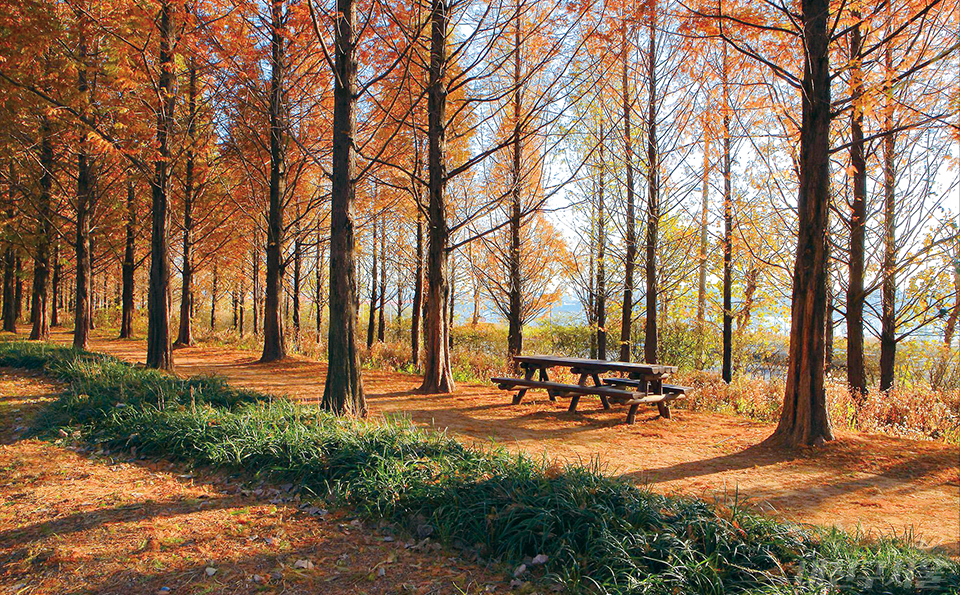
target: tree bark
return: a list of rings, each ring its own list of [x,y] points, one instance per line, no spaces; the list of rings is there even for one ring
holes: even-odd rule
[[[867,390],[864,360],[864,331],[863,314],[865,298],[864,283],[867,178],[866,163],[864,153],[863,108],[862,99],[864,91],[862,72],[862,62],[863,42],[861,34],[859,10],[854,10],[852,14],[855,21],[850,34],[851,88],[851,101],[853,109],[851,116],[851,135],[850,156],[853,182],[852,187],[853,199],[850,212],[849,276],[846,297],[847,378],[850,389],[857,397],[866,394]]]
[[[260,322],[260,305],[261,301],[260,282],[260,247],[259,234],[256,230],[254,233],[254,247],[251,255],[253,260],[252,265],[253,273],[252,286],[253,308],[253,333],[255,337],[259,336]]]
[[[520,246],[521,219],[522,209],[521,198],[522,174],[521,170],[522,158],[522,134],[521,111],[522,103],[521,80],[521,29],[520,25],[521,11],[517,10],[514,35],[513,110],[512,177],[510,222],[509,227],[510,239],[509,262],[509,272],[507,363],[512,371],[516,373],[517,365],[514,358],[522,353],[522,312]]]
[[[364,416],[367,410],[359,367],[359,359],[356,347],[357,305],[356,263],[354,232],[355,174],[355,153],[354,149],[356,80],[356,41],[354,29],[356,7],[353,0],[337,0],[335,55],[333,145],[329,287],[328,370],[322,402],[322,408],[340,415],[349,414]]]
[[[703,173],[702,182],[702,196],[699,225],[700,231],[698,261],[698,294],[696,326],[697,332],[697,352],[695,368],[702,370],[705,366],[706,312],[706,284],[708,253],[709,178],[710,172],[709,147],[709,140],[706,125],[704,125]]]
[[[647,207],[645,276],[646,286],[646,308],[644,346],[644,358],[647,363],[656,363],[658,359],[658,336],[657,303],[658,297],[656,256],[658,244],[658,231],[660,218],[659,183],[659,156],[656,121],[657,111],[656,86],[656,2],[651,2],[650,9],[648,79],[649,85],[647,135],[648,188]]]
[[[41,119],[40,134],[40,152],[39,159],[41,171],[39,200],[38,205],[38,239],[34,263],[34,269],[32,309],[33,326],[29,338],[35,340],[47,340],[49,336],[49,322],[47,317],[48,297],[47,290],[50,264],[49,253],[52,225],[51,197],[53,182],[54,153],[52,143],[52,129],[49,116],[45,115]]]
[[[294,264],[292,298],[292,320],[294,345],[296,350],[300,350],[301,326],[301,307],[300,300],[302,269],[302,258],[303,244],[299,222],[296,227],[294,242]]]
[[[169,137],[174,125],[175,90],[174,85],[174,4],[168,0],[163,0],[160,5],[159,26],[160,44],[159,67],[159,99],[157,123],[157,154],[152,191],[153,215],[152,220],[151,260],[148,307],[147,367],[172,370],[173,362],[169,329],[170,307],[170,272],[168,226],[169,221],[168,202],[171,155]]]
[[[322,241],[322,236],[319,227],[317,233],[317,250],[316,273],[315,285],[316,327],[316,339],[318,344],[321,340],[321,333],[323,317],[323,284],[324,256],[325,248]]]
[[[15,284],[15,254],[16,250],[12,244],[8,244],[4,252],[3,263],[4,267],[3,276],[3,303],[2,308],[3,330],[7,332],[16,333]],[[9,196],[9,206],[6,213],[7,224],[13,226],[16,215],[12,205],[15,204],[14,190],[15,186],[14,179],[14,167],[11,159],[9,166],[8,188]]]
[[[194,294],[193,289],[193,279],[194,273],[192,252],[193,242],[193,213],[195,165],[196,114],[197,70],[194,57],[191,56],[189,63],[188,86],[188,147],[186,152],[184,200],[182,276],[179,329],[175,346],[188,346],[192,344],[192,322]]]
[[[280,301],[284,265],[282,251],[284,226],[283,217],[286,176],[286,156],[285,139],[286,135],[285,74],[285,27],[284,0],[271,0],[271,75],[269,113],[270,129],[270,175],[266,257],[267,261],[264,309],[264,345],[260,362],[271,362],[286,358],[286,349],[281,318]]]
[[[90,289],[89,285],[91,273],[90,266],[90,211],[92,204],[92,165],[89,155],[89,143],[86,133],[81,132],[78,142],[78,164],[77,179],[75,251],[76,268],[73,303],[74,307],[74,326],[73,347],[80,349],[87,349],[90,323]],[[89,101],[89,92],[86,33],[87,18],[83,17],[79,25],[78,64],[78,92],[80,96],[81,113],[86,114]]]
[[[132,338],[133,332],[134,299],[135,247],[135,228],[137,215],[135,197],[135,189],[132,179],[127,179],[127,220],[125,226],[125,248],[121,275],[122,279],[121,302],[121,326],[119,339]]]
[[[730,125],[731,121],[730,113],[731,107],[729,97],[728,64],[727,47],[724,43],[723,52],[722,78],[724,110],[723,119],[724,136],[723,145],[723,164],[724,192],[723,196],[724,214],[723,292],[722,347],[722,379],[729,384],[732,380],[733,365],[732,356],[733,346],[732,265],[733,217],[732,176],[732,157]]]
[[[830,0],[802,0],[803,43],[805,63],[801,87],[802,114],[799,163],[800,183],[798,202],[799,229],[793,280],[791,338],[784,404],[779,424],[769,441],[791,447],[820,444],[833,438],[826,402],[823,366],[826,307],[827,243],[829,203],[829,143],[831,94],[830,89],[828,18]]]
[[[447,99],[446,72],[448,64],[447,39],[449,24],[449,8],[447,0],[432,0],[431,15],[431,44],[428,92],[428,116],[429,144],[428,159],[429,181],[427,278],[425,329],[424,343],[425,347],[424,375],[421,391],[431,394],[452,392],[455,388],[450,361],[450,333],[447,311],[449,300],[448,265],[449,231],[446,221],[446,103]]]
[[[623,115],[626,180],[626,244],[624,290],[622,303],[620,357],[621,361],[630,361],[632,348],[631,335],[633,304],[634,274],[636,255],[635,212],[633,178],[631,118],[631,106],[629,96],[628,63],[628,49],[626,17],[621,24],[622,50],[622,107]]]
[[[417,213],[416,228],[416,254],[414,290],[411,318],[411,359],[415,369],[420,369],[420,342],[422,323],[421,315],[423,307],[423,254],[424,234],[419,191],[415,191],[415,196]]]
[[[376,320],[376,311],[378,300],[378,285],[377,281],[378,259],[378,229],[376,217],[373,222],[371,245],[371,257],[372,261],[370,275],[370,297],[368,309],[368,319],[366,341],[366,346],[368,350],[372,347],[374,340],[374,336]]]
[[[54,241],[53,264],[53,270],[51,286],[51,302],[50,327],[59,327],[60,323],[59,312],[62,307],[62,291],[61,287],[62,281],[62,268],[60,260],[60,241],[58,236]]]
[[[605,187],[605,145],[603,124],[601,123],[600,131],[598,195],[597,204],[597,277],[596,288],[597,294],[595,315],[597,330],[597,358],[603,360],[607,359],[606,302],[605,240],[605,230],[606,220],[604,199]]]
[[[885,52],[886,89],[885,96],[883,152],[882,156],[884,201],[883,239],[884,251],[882,267],[882,293],[880,347],[880,391],[890,390],[894,385],[896,350],[896,267],[897,263],[896,226],[895,167],[896,149],[894,129],[893,92],[893,63],[892,50],[888,41]]]
[[[385,226],[380,235],[380,280],[377,336],[377,340],[382,343],[385,341],[385,322],[386,278],[386,230]]]
[[[216,322],[216,310],[218,298],[219,282],[217,262],[214,262],[212,270],[211,304],[210,319],[210,328],[211,332],[215,332]]]

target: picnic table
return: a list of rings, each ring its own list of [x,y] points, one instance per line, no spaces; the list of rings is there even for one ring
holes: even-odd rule
[[[663,383],[664,378],[676,372],[676,367],[668,365],[601,360],[544,355],[515,356],[515,361],[524,372],[524,378],[496,377],[490,379],[502,390],[518,389],[512,400],[514,405],[519,404],[529,389],[544,389],[553,402],[559,397],[570,397],[569,411],[575,412],[582,396],[598,396],[604,409],[611,409],[611,403],[629,405],[626,423],[633,425],[639,405],[656,405],[661,416],[670,419],[669,401],[682,397],[688,388]],[[567,368],[580,379],[576,385],[550,381],[548,370],[556,367]],[[626,374],[626,377],[601,377],[610,373]]]

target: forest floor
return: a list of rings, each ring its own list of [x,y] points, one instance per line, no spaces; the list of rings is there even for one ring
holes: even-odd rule
[[[763,512],[800,522],[880,534],[912,534],[922,542],[957,556],[960,551],[960,447],[932,441],[921,441],[838,430],[837,440],[817,449],[801,451],[778,450],[761,444],[775,426],[736,416],[675,408],[671,420],[660,419],[653,407],[639,413],[635,426],[624,425],[625,409],[617,407],[605,412],[596,401],[585,400],[577,413],[568,413],[566,401],[550,402],[544,393],[531,392],[521,405],[511,405],[510,395],[489,385],[461,384],[452,395],[424,395],[416,392],[420,377],[393,372],[365,370],[362,375],[372,417],[403,415],[420,424],[445,429],[463,439],[484,443],[494,442],[509,449],[560,461],[598,464],[604,472],[663,493],[745,501]],[[300,356],[271,364],[259,364],[257,353],[216,347],[189,347],[175,351],[176,372],[182,375],[213,374],[224,376],[235,385],[314,403],[322,396],[326,365]],[[89,348],[136,362],[145,361],[145,341],[118,341],[96,332]],[[54,341],[69,342],[70,333],[57,332]]]
[[[31,373],[0,368],[0,594],[56,594],[145,595],[270,593],[379,594],[430,594],[506,592],[505,573],[465,562],[434,543],[412,543],[350,517],[348,511],[305,509],[297,504],[300,497],[267,487],[245,486],[224,474],[185,469],[166,462],[129,460],[19,437],[32,412],[56,397],[57,384]]]

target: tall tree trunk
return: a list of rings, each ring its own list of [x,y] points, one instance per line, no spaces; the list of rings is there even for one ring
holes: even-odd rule
[[[770,440],[787,446],[816,445],[833,438],[826,402],[823,366],[826,305],[828,215],[830,198],[829,181],[829,158],[830,106],[829,37],[828,28],[829,0],[802,0],[803,42],[805,63],[801,87],[802,120],[800,137],[798,214],[799,224],[793,283],[791,337],[784,404],[778,426]]]
[[[127,220],[125,226],[125,247],[122,265],[121,316],[121,326],[119,338],[131,338],[133,333],[134,298],[135,248],[135,229],[137,213],[136,208],[134,183],[132,179],[127,179]]]
[[[700,230],[698,261],[698,295],[696,324],[697,334],[697,342],[696,369],[702,370],[705,366],[706,312],[706,285],[708,253],[709,178],[710,171],[709,139],[706,124],[703,129],[704,137],[702,187],[702,196],[699,226]]]
[[[285,25],[284,0],[271,0],[271,75],[269,113],[270,133],[270,165],[269,208],[266,256],[267,260],[264,311],[264,346],[260,362],[278,361],[286,356],[286,349],[281,318],[280,301],[284,263],[282,251],[284,238],[283,205],[286,180],[286,94],[284,89],[285,79]]]
[[[722,379],[729,384],[732,380],[733,364],[733,322],[732,287],[733,215],[731,134],[730,129],[731,119],[730,112],[732,108],[729,97],[729,83],[728,79],[729,67],[726,43],[723,47],[722,86],[724,108],[723,121],[724,136],[723,147],[723,167],[724,189],[723,197],[724,215],[723,291],[722,348]]]
[[[620,356],[620,361],[630,361],[632,348],[631,333],[633,306],[634,272],[636,256],[635,209],[633,181],[631,114],[632,109],[629,97],[628,58],[628,48],[626,19],[625,16],[621,26],[622,48],[622,109],[623,115],[626,180],[626,243],[624,289],[622,305]]]
[[[605,207],[605,154],[604,150],[605,142],[603,124],[601,123],[600,131],[598,192],[597,207],[597,280],[596,284],[597,298],[596,302],[597,350],[597,358],[603,360],[607,359],[606,302],[605,240],[606,216],[604,211]]]
[[[296,227],[294,243],[294,263],[292,301],[292,320],[294,345],[296,350],[300,350],[301,324],[301,314],[300,301],[302,266],[302,258],[303,244],[299,222]]]
[[[333,143],[330,251],[328,347],[328,369],[322,403],[324,409],[340,415],[347,414],[366,415],[366,405],[359,367],[359,359],[356,347],[356,328],[358,320],[355,245],[354,232],[355,172],[355,153],[354,149],[356,76],[357,67],[354,25],[356,8],[353,0],[337,0],[335,55]]]
[[[652,2],[650,10],[648,77],[649,84],[647,133],[648,188],[647,205],[646,246],[645,271],[646,291],[646,307],[644,349],[644,358],[647,363],[656,363],[658,359],[658,340],[657,301],[658,297],[656,256],[658,244],[658,231],[660,218],[659,175],[659,155],[656,122],[657,113],[656,44],[656,3]]]
[[[884,250],[882,269],[882,293],[880,351],[880,390],[885,391],[893,388],[897,342],[895,334],[896,330],[896,263],[897,257],[896,234],[895,166],[896,150],[894,127],[893,87],[893,62],[891,42],[888,42],[885,51],[885,61],[886,83],[884,114],[883,163],[884,215],[883,226],[884,234],[883,238]]]
[[[62,268],[60,260],[60,241],[58,236],[54,241],[53,262],[53,270],[51,286],[51,306],[50,327],[56,327],[60,326],[59,312],[63,305],[62,291],[61,287],[62,281]]]
[[[419,191],[415,189],[415,196],[417,213],[416,228],[416,254],[414,288],[413,300],[411,316],[411,359],[415,369],[420,369],[420,342],[422,323],[421,315],[423,308],[423,254],[424,234]]]
[[[4,252],[3,264],[4,268],[3,275],[3,303],[2,308],[3,330],[7,332],[16,333],[15,284],[15,254],[16,250],[12,244],[8,244]],[[14,194],[15,183],[13,163],[11,159],[9,167],[10,172],[8,178],[9,206],[6,213],[7,224],[13,226],[16,216],[12,205],[16,204]]]
[[[366,341],[367,350],[371,348],[373,344],[376,321],[376,311],[378,300],[378,285],[377,281],[378,259],[378,227],[376,218],[374,217],[371,244],[371,257],[372,261],[370,275],[370,299],[368,309],[368,319]]]
[[[850,213],[849,277],[846,296],[847,378],[850,389],[855,395],[862,396],[867,392],[864,358],[864,333],[863,312],[865,299],[864,282],[867,181],[866,163],[864,153],[863,108],[863,95],[862,58],[863,46],[859,10],[854,10],[852,14],[855,21],[850,33],[851,91],[851,101],[853,109],[851,116],[851,133],[850,156],[853,182],[852,186],[853,200]]]
[[[517,364],[514,358],[522,353],[522,313],[520,243],[522,206],[521,202],[522,170],[522,132],[521,113],[522,101],[521,78],[521,29],[520,24],[521,12],[518,8],[514,30],[513,115],[512,171],[511,208],[509,231],[510,235],[509,266],[508,325],[507,358],[509,369],[516,371]]]
[[[316,273],[315,285],[316,329],[316,340],[318,344],[321,340],[321,333],[323,317],[323,284],[324,278],[323,274],[324,266],[324,256],[325,248],[322,241],[322,236],[319,227],[317,233],[317,250]]]
[[[214,261],[212,271],[211,302],[210,319],[210,328],[211,332],[215,332],[216,322],[216,311],[219,294],[219,286],[218,267],[216,262]]]
[[[260,283],[260,236],[259,232],[255,230],[254,235],[254,247],[252,253],[252,264],[253,274],[252,285],[253,307],[253,335],[258,338],[260,331],[261,292]]]
[[[52,143],[52,129],[49,116],[45,115],[41,119],[40,134],[40,152],[39,159],[41,171],[38,211],[39,222],[38,237],[34,266],[32,313],[33,323],[30,339],[39,340],[48,340],[49,330],[47,314],[48,298],[47,288],[50,269],[49,254],[52,226],[51,196],[53,180],[54,153]]]
[[[148,304],[148,332],[146,365],[151,368],[172,369],[173,363],[169,330],[170,306],[170,274],[168,229],[169,217],[168,207],[171,154],[169,139],[174,123],[175,90],[174,85],[174,4],[168,0],[162,0],[160,7],[159,32],[160,36],[159,75],[159,99],[157,126],[157,156],[152,191],[153,214],[152,221],[151,262]]]
[[[386,278],[387,261],[386,260],[386,228],[385,225],[380,237],[380,277],[378,326],[377,329],[377,340],[382,343],[385,341],[385,322]]]
[[[182,277],[179,328],[175,346],[188,346],[192,344],[192,320],[194,303],[193,280],[194,272],[192,251],[193,243],[193,214],[195,166],[196,121],[197,71],[195,59],[192,55],[189,62],[188,87],[188,147],[186,153],[184,199]]]
[[[239,290],[238,285],[239,281],[235,280],[233,288],[231,292],[232,324],[231,327],[233,331],[237,331],[239,326]]]
[[[425,348],[424,375],[421,390],[430,394],[452,392],[455,388],[450,361],[450,331],[447,311],[450,295],[448,260],[449,230],[446,220],[446,103],[447,99],[446,72],[448,66],[447,39],[449,24],[449,8],[447,0],[432,0],[431,13],[431,44],[428,92],[429,147],[428,156],[429,183],[428,226],[427,282],[424,344]]]
[[[245,323],[245,307],[246,287],[245,282],[243,277],[241,277],[239,291],[239,317],[238,332],[241,339],[244,335]],[[243,272],[243,268],[241,268],[241,273]]]
[[[89,255],[91,251],[90,240],[90,212],[93,200],[92,171],[92,161],[89,155],[89,141],[85,132],[81,132],[78,142],[77,162],[78,166],[77,179],[75,251],[76,269],[73,300],[74,312],[74,327],[73,346],[78,349],[87,349],[90,321],[90,279],[91,275]],[[89,102],[89,91],[86,32],[87,20],[84,16],[79,24],[78,65],[78,92],[80,96],[81,113],[86,115]]]
[[[15,317],[18,321],[22,320],[23,314],[23,280],[24,276],[23,267],[23,261],[19,250],[15,252]]]

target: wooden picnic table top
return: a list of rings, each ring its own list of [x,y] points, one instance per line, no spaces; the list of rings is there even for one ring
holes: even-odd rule
[[[673,366],[633,362],[627,362],[565,357],[545,355],[515,355],[515,361],[522,364],[531,364],[538,367],[547,367],[558,366],[578,369],[600,371],[635,373],[651,375],[663,375],[675,373],[677,368]]]

